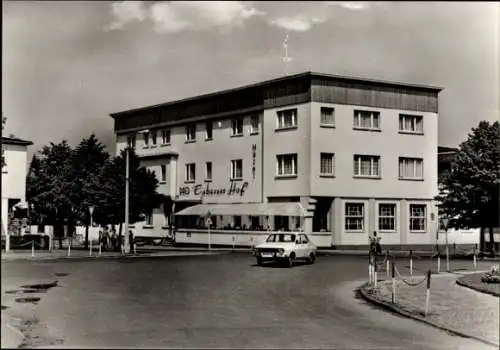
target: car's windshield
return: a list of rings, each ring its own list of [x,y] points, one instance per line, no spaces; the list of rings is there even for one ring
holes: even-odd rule
[[[295,234],[271,234],[266,240],[266,242],[270,242],[275,243],[280,242],[287,243],[291,242],[295,242],[296,236]]]

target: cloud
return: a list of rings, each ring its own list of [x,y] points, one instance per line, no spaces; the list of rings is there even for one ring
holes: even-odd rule
[[[156,31],[162,33],[172,33],[190,30],[202,30],[217,27],[222,27],[226,28],[243,25],[244,21],[256,16],[265,15],[247,3],[239,1],[173,1],[164,1],[155,3],[148,8],[141,2],[130,2],[116,3],[112,4],[112,11],[114,20],[109,29],[121,29],[127,24],[136,21],[142,21],[147,18],[153,22]]]
[[[331,2],[327,2],[325,3],[329,6],[338,6],[346,9],[355,11],[368,9],[370,6],[370,2],[339,2],[333,1]]]
[[[111,4],[112,9],[113,19],[112,23],[105,28],[107,30],[115,30],[123,28],[126,25],[132,22],[137,21],[144,21],[147,17],[147,9],[142,1],[123,1],[121,2],[116,2]]]
[[[308,17],[304,15],[296,15],[294,16],[282,17],[278,17],[278,18],[270,21],[271,25],[279,27],[289,31],[303,32],[307,31],[312,28],[313,25],[325,22],[328,18],[314,17]]]

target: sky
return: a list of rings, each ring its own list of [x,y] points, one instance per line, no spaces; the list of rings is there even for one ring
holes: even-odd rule
[[[12,135],[35,142],[30,152],[39,151],[44,145],[66,139],[73,145],[93,133],[114,153],[115,146],[111,113],[240,86],[284,76],[283,41],[288,33],[289,74],[307,71],[439,86],[444,88],[439,99],[439,145],[456,147],[481,120],[499,120],[499,32],[500,4],[495,2],[332,2],[306,1],[255,2],[191,1],[187,2],[153,1],[64,1],[3,1],[2,92],[2,114],[8,118],[4,136]]]

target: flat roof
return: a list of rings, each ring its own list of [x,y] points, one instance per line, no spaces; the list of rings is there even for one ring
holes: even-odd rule
[[[368,83],[374,85],[397,87],[404,87],[437,92],[438,92],[444,89],[441,87],[406,83],[391,81],[364,78],[352,76],[345,76],[321,73],[320,73],[310,71],[301,73],[293,75],[285,76],[277,78],[230,89],[222,90],[214,92],[163,103],[159,104],[136,108],[109,114],[112,118],[147,110],[154,109],[160,107],[164,107],[176,104],[199,100],[222,95],[247,89],[262,87],[280,82],[308,77],[332,80],[338,80],[362,83]]]
[[[2,137],[2,144],[18,145],[22,145],[26,146],[33,145],[33,142],[13,137]]]

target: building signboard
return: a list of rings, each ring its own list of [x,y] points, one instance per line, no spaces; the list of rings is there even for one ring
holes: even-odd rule
[[[227,196],[234,196],[236,195],[243,196],[248,187],[248,182],[243,182],[239,185],[240,182],[236,181],[231,181],[227,188],[217,188],[211,187],[210,183],[206,183],[205,185],[200,184],[196,184],[189,186],[184,186],[179,188],[179,196],[188,196],[192,195],[197,196],[208,196],[212,197]]]

